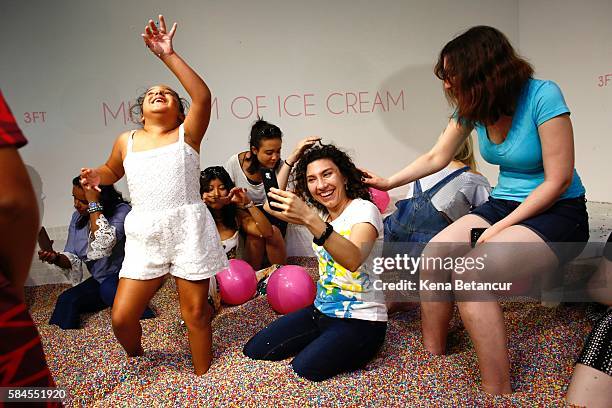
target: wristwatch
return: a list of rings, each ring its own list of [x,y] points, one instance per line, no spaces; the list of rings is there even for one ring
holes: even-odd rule
[[[100,212],[103,211],[103,206],[98,202],[89,202],[87,211],[91,214],[92,213],[100,211]]]
[[[323,246],[325,242],[333,232],[333,227],[330,223],[326,222],[326,228],[322,235],[319,238],[313,237],[313,243],[319,246]]]

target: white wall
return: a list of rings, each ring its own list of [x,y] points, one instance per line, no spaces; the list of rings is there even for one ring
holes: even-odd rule
[[[567,0],[521,0],[519,4],[519,39],[521,51],[535,65],[537,77],[555,80],[561,86],[570,109],[574,128],[576,157],[576,166],[586,187],[588,200],[612,202],[612,184],[609,179],[612,147],[612,0],[573,1]]]
[[[71,215],[70,180],[82,166],[98,166],[106,159],[117,134],[136,125],[125,120],[121,109],[151,84],[166,83],[184,92],[166,68],[144,48],[140,35],[148,18],[163,12],[169,22],[179,21],[174,48],[206,79],[218,101],[202,149],[202,166],[223,163],[230,154],[245,149],[255,111],[248,116],[250,102],[259,99],[264,118],[279,125],[285,132],[285,153],[302,137],[315,133],[351,151],[359,165],[388,176],[431,147],[448,119],[449,108],[432,70],[440,49],[450,38],[473,25],[486,24],[499,28],[536,67],[539,77],[555,79],[566,93],[576,131],[577,165],[592,200],[612,201],[609,182],[602,177],[610,147],[612,76],[608,87],[597,87],[597,76],[612,72],[610,2],[528,1],[511,0],[357,1],[206,0],[168,1],[1,0],[0,5],[0,32],[3,53],[0,68],[0,86],[30,142],[21,152],[43,198],[43,225],[64,228]],[[359,114],[343,105],[361,93],[363,103]],[[497,169],[483,163],[480,169],[496,184]],[[287,97],[287,111],[279,113],[275,104]],[[382,95],[381,103],[374,104],[377,91]],[[387,91],[396,102],[387,104]],[[325,100],[332,94],[329,110]],[[309,105],[304,113],[304,97]]]
[[[256,114],[238,120],[249,112],[250,102],[259,97],[264,118],[278,124],[286,134],[285,152],[300,138],[316,133],[352,151],[359,164],[382,174],[391,174],[431,146],[445,124],[448,107],[432,69],[441,46],[456,34],[474,24],[491,24],[503,30],[513,41],[518,42],[517,1],[333,1],[184,1],[174,4],[164,1],[37,1],[3,0],[0,5],[0,37],[5,42],[0,73],[2,89],[30,142],[21,152],[32,173],[38,173],[44,198],[44,225],[65,226],[71,214],[70,181],[80,167],[99,165],[106,159],[117,134],[136,125],[125,121],[120,108],[152,84],[163,82],[182,90],[163,65],[144,48],[140,35],[147,19],[163,12],[168,20],[180,22],[174,46],[208,82],[219,103],[202,148],[202,166],[220,164],[232,153],[246,148],[249,130]],[[288,98],[288,112],[302,115],[293,117],[276,109],[277,97],[307,94],[307,117],[299,97]],[[325,105],[331,93],[330,109],[336,112],[347,111],[344,101],[352,102],[361,91],[363,113],[331,113]],[[381,92],[383,104],[374,104],[377,90]],[[44,123],[39,113],[34,124],[32,112],[45,112]],[[397,103],[387,104],[387,91]],[[231,113],[231,103],[236,97],[235,114]]]

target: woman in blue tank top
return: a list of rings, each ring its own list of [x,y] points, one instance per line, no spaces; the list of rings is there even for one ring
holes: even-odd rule
[[[464,325],[472,340],[478,357],[483,390],[492,394],[511,394],[510,367],[503,314],[495,296],[498,292],[489,283],[515,282],[519,279],[530,280],[552,270],[578,254],[581,246],[573,245],[574,252],[555,244],[567,242],[586,242],[588,238],[588,220],[584,196],[585,190],[574,167],[574,144],[570,113],[559,87],[553,82],[534,79],[531,65],[518,56],[504,34],[492,27],[476,26],[446,44],[440,53],[435,69],[436,76],[442,80],[447,98],[456,109],[442,135],[432,149],[389,178],[368,174],[367,183],[384,191],[398,187],[438,171],[449,163],[455,151],[475,128],[478,135],[481,154],[485,160],[500,167],[499,180],[488,202],[451,224],[432,239],[423,253],[426,259],[486,259],[483,263],[459,268],[456,261],[450,268],[435,262],[422,262],[419,279],[434,286],[420,286],[422,328],[424,346],[435,355],[445,354],[448,329],[455,298]],[[469,245],[472,228],[485,229],[474,248]],[[459,288],[458,282],[474,282],[478,291],[465,291]],[[449,246],[441,243],[453,243],[452,254]]]

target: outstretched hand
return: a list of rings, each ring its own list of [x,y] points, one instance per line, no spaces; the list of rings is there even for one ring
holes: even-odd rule
[[[99,192],[101,191],[99,187],[100,181],[100,176],[96,169],[90,168],[81,168],[80,175],[80,182],[82,187],[86,190],[93,189]]]
[[[381,177],[375,174],[368,170],[360,168],[359,170],[363,173],[363,181],[367,186],[373,187],[382,191],[386,191],[390,189],[390,185],[389,180]]]
[[[145,27],[145,32],[141,35],[146,45],[156,56],[161,57],[170,55],[174,53],[172,42],[172,39],[175,33],[177,27],[177,23],[174,23],[170,31],[168,33],[163,15],[159,15],[159,28],[152,19],[148,23]]]

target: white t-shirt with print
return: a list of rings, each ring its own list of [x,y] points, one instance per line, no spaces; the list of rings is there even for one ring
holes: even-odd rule
[[[317,293],[314,304],[320,312],[330,317],[351,318],[372,321],[387,321],[387,311],[382,292],[375,292],[371,278],[372,272],[367,270],[373,264],[372,259],[381,255],[384,229],[380,212],[372,202],[361,199],[354,199],[345,209],[339,217],[330,222],[336,232],[349,240],[352,227],[360,223],[368,223],[375,227],[378,234],[375,244],[367,259],[356,271],[352,272],[336,262],[324,247],[312,244],[319,263],[319,279],[317,283]]]

